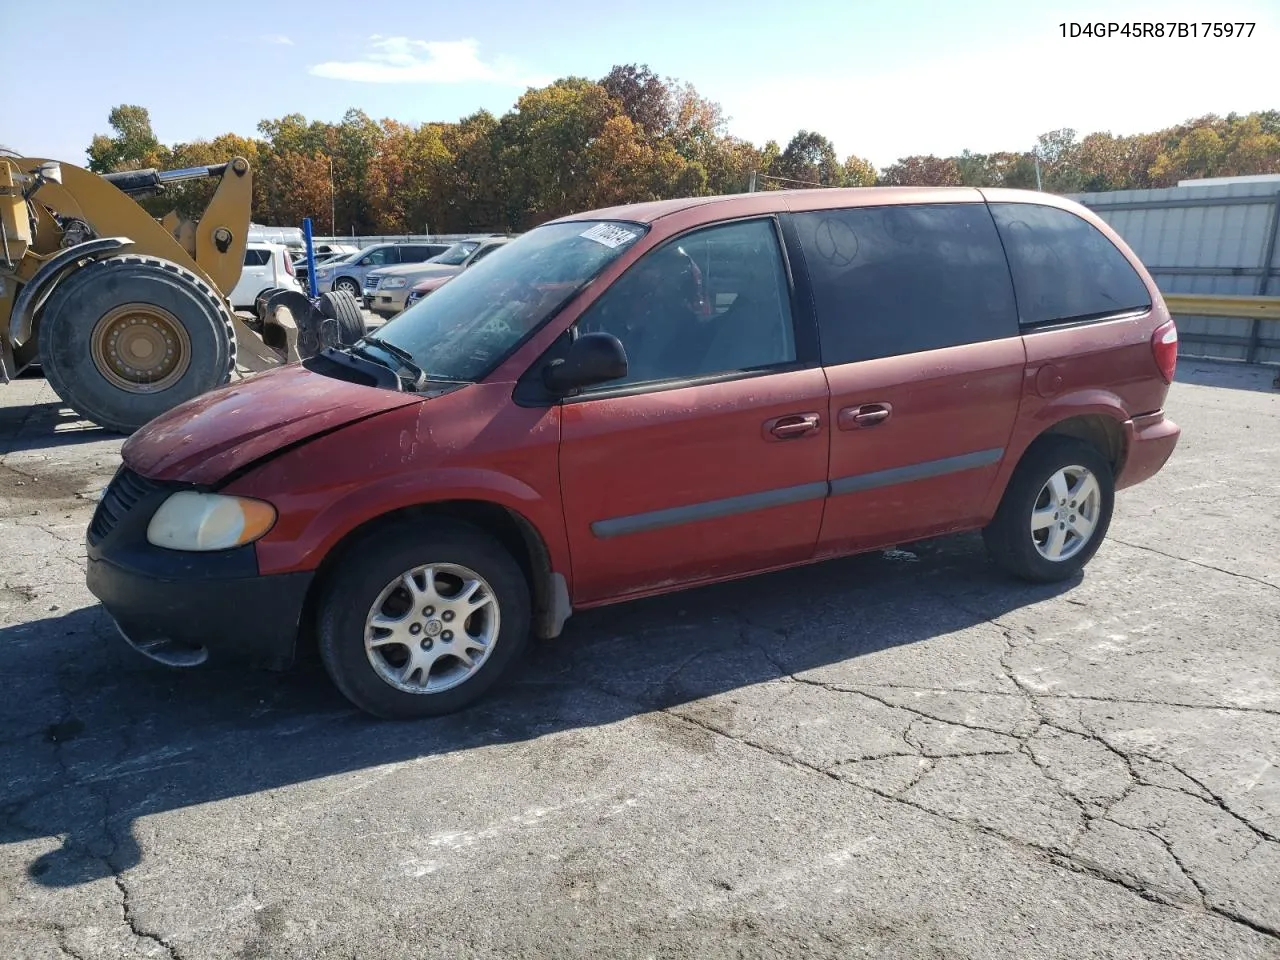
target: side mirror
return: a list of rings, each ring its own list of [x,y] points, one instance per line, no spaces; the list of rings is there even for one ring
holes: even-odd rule
[[[628,374],[628,363],[624,346],[618,338],[609,333],[595,332],[581,335],[573,342],[564,358],[552,361],[543,371],[544,385],[554,394],[565,395],[582,388],[622,378]]]
[[[48,161],[40,165],[38,172],[40,176],[45,180],[49,182],[60,184],[62,183],[62,173],[60,163],[53,161]]]

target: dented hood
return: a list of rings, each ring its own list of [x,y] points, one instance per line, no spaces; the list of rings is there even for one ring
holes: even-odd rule
[[[129,468],[150,479],[213,485],[230,474],[278,450],[363,419],[423,400],[422,396],[335,380],[293,364],[208,393],[177,407],[147,424],[124,444],[121,457]]]

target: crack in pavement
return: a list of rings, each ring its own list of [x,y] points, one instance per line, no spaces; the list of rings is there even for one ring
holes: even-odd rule
[[[860,789],[886,800],[904,805],[930,816],[938,818],[964,828],[999,840],[1026,851],[1057,866],[1118,886],[1146,900],[1168,906],[1185,905],[1197,908],[1276,940],[1280,942],[1280,927],[1272,928],[1219,906],[1203,903],[1188,902],[1181,898],[1165,895],[1114,871],[1098,867],[1074,857],[1069,850],[1058,849],[1006,834],[987,825],[960,818],[864,783],[846,780],[833,771],[795,757],[775,747],[748,737],[735,735],[699,718],[683,714],[670,708],[659,711],[715,735],[766,754],[784,765],[826,777],[848,787]],[[1199,885],[1193,884],[1199,892]]]
[[[1280,708],[1200,703],[1066,693],[1038,692],[1034,695],[1039,699],[1077,701],[1088,701],[1123,705],[1160,706],[1179,709],[1250,713],[1280,716]],[[860,686],[845,685],[848,692],[865,692],[866,688],[904,690],[919,692],[953,694],[969,696],[996,696],[1021,699],[1022,694],[1018,692],[972,688],[926,687],[905,684],[873,683]]]
[[[1183,562],[1197,567],[1253,582],[1273,590],[1280,591],[1280,585],[1271,582],[1248,574],[1241,573],[1211,564],[1170,553],[1151,546],[1132,543],[1109,536],[1108,541],[1112,542],[1134,549],[1153,553],[1166,558]]]
[[[1015,734],[989,725],[943,717],[915,706],[902,704],[860,687],[820,681],[790,673],[771,649],[751,636],[751,629],[760,629],[742,616],[739,634],[744,643],[760,652],[780,673],[779,679],[855,696],[914,716],[900,734],[911,754],[891,753],[839,762],[826,767],[797,757],[783,749],[748,736],[734,734],[706,720],[671,707],[660,711],[766,755],[783,764],[817,774],[1013,845],[1062,868],[1114,884],[1152,902],[1193,907],[1280,941],[1280,927],[1274,927],[1212,902],[1204,884],[1174,850],[1172,842],[1157,832],[1162,826],[1138,828],[1111,819],[1111,810],[1140,786],[1166,789],[1216,807],[1251,831],[1261,842],[1277,842],[1274,836],[1231,808],[1225,800],[1174,762],[1118,747],[1088,723],[1080,708],[1076,730],[1044,714],[1040,694],[1019,677],[1009,661],[1018,644],[1014,629],[994,619],[985,620],[1001,630],[1005,645],[998,662],[1013,691],[1001,691],[1000,695],[1022,697],[1037,719],[1035,728]],[[946,757],[928,757],[921,742],[911,736],[921,719],[1013,740],[1053,790],[1078,810],[1081,823],[1074,837],[1064,844],[1035,842],[1011,835],[989,825],[953,815],[905,796]],[[1168,855],[1198,897],[1198,902],[1163,892],[1110,867],[1077,856],[1074,851],[1094,823],[1104,821],[1152,837]],[[1119,760],[1127,774],[1127,781],[1120,793],[1099,804],[1080,798],[1036,753],[1029,742],[1046,730],[1096,743]],[[892,791],[841,776],[841,769],[856,763],[899,756],[916,756],[922,760],[922,767],[905,787]],[[1151,783],[1135,765],[1135,756],[1148,763],[1165,765],[1202,791],[1203,795],[1185,787]],[[1093,701],[1107,698],[1058,696],[1043,698]],[[944,689],[943,692],[982,696],[987,692]],[[975,755],[1009,755],[1012,751],[974,751]],[[774,628],[774,634],[789,640],[790,631]]]

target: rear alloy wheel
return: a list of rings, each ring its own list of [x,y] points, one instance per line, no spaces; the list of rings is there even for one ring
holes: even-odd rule
[[[176,406],[227,382],[235,366],[235,342],[229,314],[220,296],[203,279],[176,264],[158,258],[128,255],[101,260],[79,268],[55,287],[42,312],[39,325],[39,352],[44,374],[60,398],[87,419],[116,432],[129,433]]]
[[[1064,581],[1078,574],[1100,546],[1110,524],[1114,503],[1114,480],[1110,462],[1092,445],[1069,436],[1049,435],[1036,440],[1014,471],[995,517],[982,535],[995,562],[1014,576],[1035,582]]]
[[[507,672],[525,648],[530,630],[530,589],[518,564],[498,542],[479,529],[441,519],[406,529],[376,529],[350,549],[326,581],[319,613],[319,644],[322,661],[339,690],[354,704],[369,713],[386,719],[409,719],[453,712],[477,700]]]
[[[353,297],[359,298],[361,294],[361,288],[357,281],[349,277],[341,277],[334,282],[333,287],[334,291],[344,292]]]

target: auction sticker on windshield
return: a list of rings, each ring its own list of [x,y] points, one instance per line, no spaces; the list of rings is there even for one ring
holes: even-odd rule
[[[580,236],[602,244],[613,249],[636,240],[639,235],[616,224],[600,223],[583,232]]]

